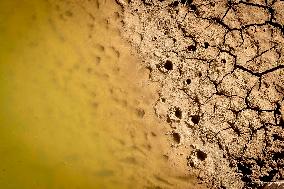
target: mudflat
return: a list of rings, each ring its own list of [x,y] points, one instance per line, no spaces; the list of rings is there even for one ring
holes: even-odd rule
[[[256,0],[245,1],[227,0],[202,1],[198,0],[140,0],[134,1],[116,0],[123,10],[118,16],[121,20],[120,30],[123,37],[132,44],[143,60],[143,66],[149,69],[149,80],[160,84],[159,97],[154,106],[156,116],[165,122],[169,123],[172,144],[171,148],[167,153],[168,162],[178,169],[183,169],[196,177],[210,188],[258,188],[268,183],[282,181],[284,174],[284,134],[283,130],[284,124],[284,17],[284,2],[279,0],[272,1]]]

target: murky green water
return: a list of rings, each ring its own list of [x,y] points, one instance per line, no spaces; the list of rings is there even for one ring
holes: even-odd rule
[[[127,46],[123,43],[114,27],[119,9],[113,1],[53,0],[0,0],[0,7],[0,123],[0,188],[7,189],[67,189],[80,188],[84,189],[133,188],[178,188],[176,183],[187,181],[183,178],[181,182],[171,173],[166,161],[163,157],[163,153],[167,146],[166,138],[160,135],[164,127],[154,119],[151,106],[155,98],[154,88],[145,87],[141,81],[148,76],[145,70],[138,68],[137,59],[131,55]]]

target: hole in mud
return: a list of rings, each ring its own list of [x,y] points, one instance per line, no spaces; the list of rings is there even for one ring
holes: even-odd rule
[[[265,161],[264,161],[260,159],[256,160],[257,165],[260,165],[258,166],[263,167],[265,165]]]
[[[188,46],[188,51],[196,51],[196,46],[195,45],[192,45]]]
[[[230,167],[232,168],[236,166],[231,162],[229,164],[229,168]]]
[[[167,100],[165,98],[161,98],[161,100],[163,103]]]
[[[199,71],[198,76],[201,77],[202,75],[201,71],[200,73]]]
[[[194,167],[194,163],[191,161],[190,160],[189,165],[192,167]]]
[[[169,116],[168,116],[166,120],[168,122],[166,123],[171,123],[171,120]]]
[[[282,137],[276,134],[273,134],[272,137],[273,137],[273,141],[277,140],[282,141],[284,140]]]
[[[224,59],[221,60],[222,63],[226,63],[226,60]]]
[[[151,131],[151,135],[154,137],[158,136],[157,135],[156,133],[152,132]]]
[[[252,173],[251,166],[247,164],[238,163],[237,166],[239,171],[244,175],[251,175]]]
[[[204,43],[204,47],[206,50],[209,46],[209,43],[207,42]]]
[[[167,155],[163,155],[164,160],[166,160],[166,162],[169,158],[169,156]]]
[[[199,100],[199,99],[196,95],[193,99],[194,102],[198,104],[200,103]]]
[[[186,84],[190,84],[191,83],[191,79],[187,79],[186,82]]]
[[[173,69],[173,65],[171,61],[169,60],[167,60],[164,65],[164,68],[169,71]]]
[[[251,183],[252,180],[251,179],[248,175],[246,175],[242,177],[241,180],[247,183]],[[247,186],[249,186],[248,184]]]
[[[175,1],[169,5],[172,7],[177,7],[179,4],[179,2],[177,1]]]
[[[142,109],[138,108],[137,110],[136,108],[136,114],[139,118],[143,118],[145,114],[145,111]]]
[[[175,116],[180,119],[182,118],[182,111],[178,108],[176,108],[175,111]]]
[[[272,169],[269,173],[269,174],[262,177],[260,177],[260,180],[264,182],[268,182],[272,181],[274,177],[278,171],[276,169]]]
[[[196,11],[197,9],[196,5],[192,4],[189,6],[192,11]]]
[[[172,134],[174,142],[176,142],[178,145],[180,142],[180,137],[179,133],[174,133]]]
[[[200,120],[200,116],[196,115],[194,115],[194,117],[193,115],[191,119],[194,124],[198,124]]]
[[[277,153],[273,154],[273,160],[279,160],[284,159],[284,154],[280,152],[275,152]]]
[[[203,161],[207,158],[207,154],[204,152],[200,150],[199,149],[196,153],[198,159],[202,161]]]

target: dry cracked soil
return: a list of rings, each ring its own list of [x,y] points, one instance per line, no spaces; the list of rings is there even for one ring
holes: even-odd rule
[[[168,123],[172,129],[168,134],[172,139],[172,149],[165,155],[172,165],[186,170],[197,177],[202,183],[206,183],[209,188],[235,189],[240,188],[260,188],[266,183],[284,180],[284,131],[284,39],[284,1],[278,0],[211,0],[117,0],[123,10],[122,14],[117,15],[121,20],[121,35],[128,40],[140,55],[143,60],[143,65],[149,69],[149,79],[160,84],[159,98],[154,107],[157,116]]]

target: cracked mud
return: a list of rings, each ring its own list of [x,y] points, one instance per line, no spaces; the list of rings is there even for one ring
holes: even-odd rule
[[[270,0],[251,0],[247,1],[221,0],[217,1],[185,0],[178,1],[168,0],[139,0],[135,1],[117,0],[123,9],[121,33],[137,50],[143,59],[146,67],[150,70],[150,79],[161,84],[159,97],[154,108],[158,117],[166,121],[171,125],[172,131],[173,149],[167,155],[173,166],[184,166],[190,173],[195,175],[210,188],[259,188],[265,183],[284,179],[284,134],[283,130],[284,92],[284,1]]]

